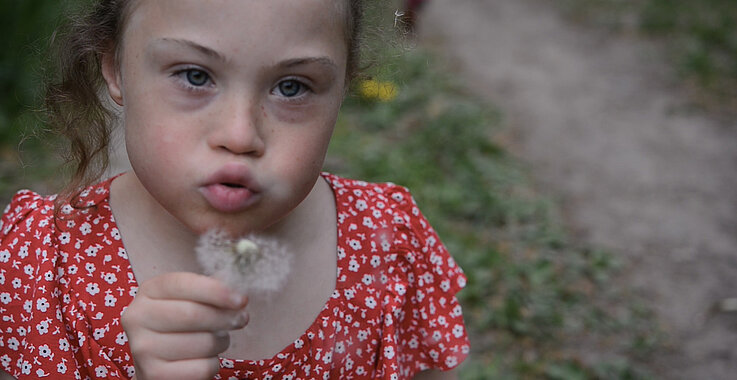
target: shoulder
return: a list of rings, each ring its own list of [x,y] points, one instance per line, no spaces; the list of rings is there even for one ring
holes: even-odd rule
[[[405,187],[389,182],[369,182],[341,177],[323,172],[323,176],[332,187],[338,204],[339,212],[342,208],[356,212],[362,213],[366,211],[378,210],[372,213],[378,217],[378,213],[389,214],[389,211],[402,210],[415,215],[419,215],[419,211],[409,190]]]
[[[109,185],[112,178],[84,189],[74,201],[79,207],[74,208],[69,202],[62,203],[57,201],[57,195],[44,196],[29,190],[22,190],[18,191],[4,210],[0,222],[0,247],[5,247],[9,245],[15,245],[14,241],[21,239],[29,240],[33,239],[38,240],[41,236],[47,244],[50,235],[57,233],[61,222],[65,225],[79,216],[89,214],[91,209],[95,209],[99,205],[106,203],[109,193]]]
[[[427,279],[431,276],[439,280],[442,287],[454,293],[464,287],[466,283],[465,275],[450,254],[406,187],[389,182],[375,183],[343,178],[330,174],[322,174],[334,188],[338,212],[338,224],[346,226],[349,251],[362,252],[371,256],[372,260],[397,269],[405,273],[413,273],[415,278],[420,277]]]
[[[19,229],[31,230],[31,227],[40,225],[46,228],[51,228],[50,220],[54,214],[54,204],[55,196],[44,197],[30,190],[21,190],[15,194],[11,201],[5,208],[0,223],[0,242],[4,242],[9,235]]]

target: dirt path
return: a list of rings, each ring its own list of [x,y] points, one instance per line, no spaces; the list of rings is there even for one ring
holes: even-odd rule
[[[663,379],[734,379],[737,374],[737,316],[724,314],[708,317],[709,308],[720,299],[737,296],[737,122],[729,123],[689,110],[660,49],[632,36],[614,35],[567,23],[546,0],[438,0],[429,2],[420,26],[420,43],[439,48],[459,72],[459,78],[474,92],[500,105],[516,144],[514,151],[531,166],[542,190],[561,199],[569,225],[582,241],[613,250],[632,266],[626,281],[652,299],[655,308],[670,336],[671,350],[657,355],[652,366]]]

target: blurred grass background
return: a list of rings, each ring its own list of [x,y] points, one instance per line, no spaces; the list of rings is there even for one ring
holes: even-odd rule
[[[621,31],[625,30],[662,41],[677,74],[690,85],[696,101],[707,108],[725,111],[733,115],[737,113],[737,1],[730,0],[564,0],[563,7],[567,14],[580,21],[591,23]]]
[[[365,42],[367,60],[376,63],[365,72],[370,82],[359,82],[345,103],[329,153],[326,169],[341,175],[372,181],[390,181],[409,187],[423,211],[470,278],[467,289],[460,293],[472,342],[472,357],[462,365],[462,379],[652,379],[646,364],[650,355],[659,348],[661,336],[648,308],[616,283],[619,264],[615,256],[592,247],[581,247],[570,240],[559,219],[557,206],[544,194],[537,193],[525,170],[506,150],[499,125],[504,113],[458,88],[451,73],[394,27],[395,4],[377,1],[368,14],[370,29]],[[0,203],[6,204],[15,190],[26,186],[42,192],[50,191],[63,180],[58,174],[58,158],[48,149],[50,137],[43,133],[42,117],[36,112],[40,107],[40,78],[47,59],[44,53],[62,10],[83,0],[60,2],[25,0],[0,2],[0,31],[7,37],[0,58]],[[617,26],[634,25],[638,33],[660,36],[670,46],[677,70],[713,99],[731,99],[737,82],[737,2],[730,0],[677,1],[659,0],[570,0],[562,6],[576,18]]]

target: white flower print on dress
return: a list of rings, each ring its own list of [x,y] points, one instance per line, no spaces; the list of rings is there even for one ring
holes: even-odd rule
[[[301,339],[297,339],[294,343],[294,347],[298,349],[302,348],[304,345],[304,341]]]
[[[446,357],[445,361],[445,365],[449,367],[455,367],[458,363],[458,361],[456,357],[451,355],[451,356]]]
[[[372,267],[376,268],[381,264],[381,260],[380,256],[376,255],[373,255],[371,259],[370,263]]]
[[[106,378],[108,373],[108,369],[106,367],[102,366],[97,366],[95,369],[95,375],[99,378]]]
[[[9,260],[11,256],[9,251],[7,250],[3,250],[1,251],[0,252],[0,262],[3,263],[8,263]]]
[[[368,207],[368,206],[365,200],[360,199],[356,201],[355,206],[356,210],[360,211],[361,212],[365,211]]]
[[[115,298],[112,294],[107,294],[105,297],[105,301],[104,305],[107,307],[114,307],[116,304],[117,300],[116,296]]]
[[[47,300],[46,298],[42,297],[37,300],[36,305],[37,310],[38,310],[45,313],[48,309],[50,305]]]
[[[20,342],[15,337],[11,337],[7,342],[7,346],[12,350],[17,351],[19,348]]]
[[[29,252],[28,245],[24,245],[19,248],[18,255],[19,258],[24,259],[28,256]]]
[[[61,338],[59,341],[59,349],[63,351],[67,351],[70,349],[70,345],[67,339],[65,338]]]
[[[92,232],[91,225],[88,223],[86,222],[82,224],[79,229],[80,232],[83,236],[88,234]]]
[[[103,277],[103,280],[109,284],[113,285],[116,281],[117,283],[117,278],[114,273],[105,273]]]
[[[349,242],[349,246],[354,250],[357,251],[361,249],[362,247],[360,241],[356,240],[352,240]]]
[[[384,347],[383,353],[386,358],[389,359],[393,359],[395,354],[394,347],[390,346],[386,346],[388,347]]]
[[[406,293],[406,287],[405,285],[401,283],[397,283],[396,285],[395,283],[394,289],[397,293],[397,295],[402,296],[404,296]]]
[[[116,335],[116,339],[115,342],[119,345],[124,345],[128,342],[127,335],[124,333],[126,332],[121,332]]]
[[[332,361],[332,351],[328,351],[323,355],[323,359],[322,359],[325,364],[330,364]]]
[[[363,218],[363,225],[368,228],[372,228],[371,229],[375,228],[374,222],[369,216]]]
[[[36,327],[37,330],[40,335],[43,335],[49,332],[49,322],[46,320],[39,322],[37,326]]]
[[[103,338],[105,336],[106,330],[105,328],[97,328],[99,329],[95,329],[93,333],[93,337],[95,340],[99,340]]]
[[[368,339],[368,332],[364,330],[360,330],[357,334],[357,338],[362,342]]]
[[[27,375],[29,375],[31,372],[32,367],[29,361],[23,360],[19,367],[21,367],[21,370],[22,374]]]
[[[88,246],[86,250],[84,251],[87,256],[93,257],[97,255],[97,253],[101,247],[99,247],[96,245],[92,246]]]
[[[99,293],[100,292],[100,288],[98,284],[96,283],[91,282],[87,284],[86,289],[86,290],[89,294],[93,296]]]
[[[354,298],[355,296],[355,291],[352,289],[345,289],[344,292],[344,294],[347,300],[350,300]]]
[[[60,234],[59,239],[59,240],[62,245],[66,245],[70,243],[71,238],[71,234],[68,232],[64,232]]]
[[[348,269],[353,272],[357,272],[360,267],[360,266],[356,260],[351,258]]]

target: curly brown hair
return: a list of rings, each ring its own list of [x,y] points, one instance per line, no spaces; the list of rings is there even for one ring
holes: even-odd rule
[[[71,177],[56,199],[59,204],[69,202],[77,208],[76,200],[83,189],[101,178],[109,164],[108,151],[112,126],[116,117],[106,105],[101,96],[104,82],[101,70],[101,60],[104,53],[113,52],[118,61],[120,42],[127,17],[132,9],[135,0],[96,0],[77,15],[71,16],[67,24],[54,35],[52,42],[55,57],[54,64],[57,68],[55,77],[47,82],[45,94],[45,108],[50,129],[66,138],[70,145],[64,160],[74,168]],[[341,6],[346,18],[345,38],[348,49],[346,83],[350,82],[357,74],[360,46],[359,38],[363,15],[363,0],[343,0]]]

